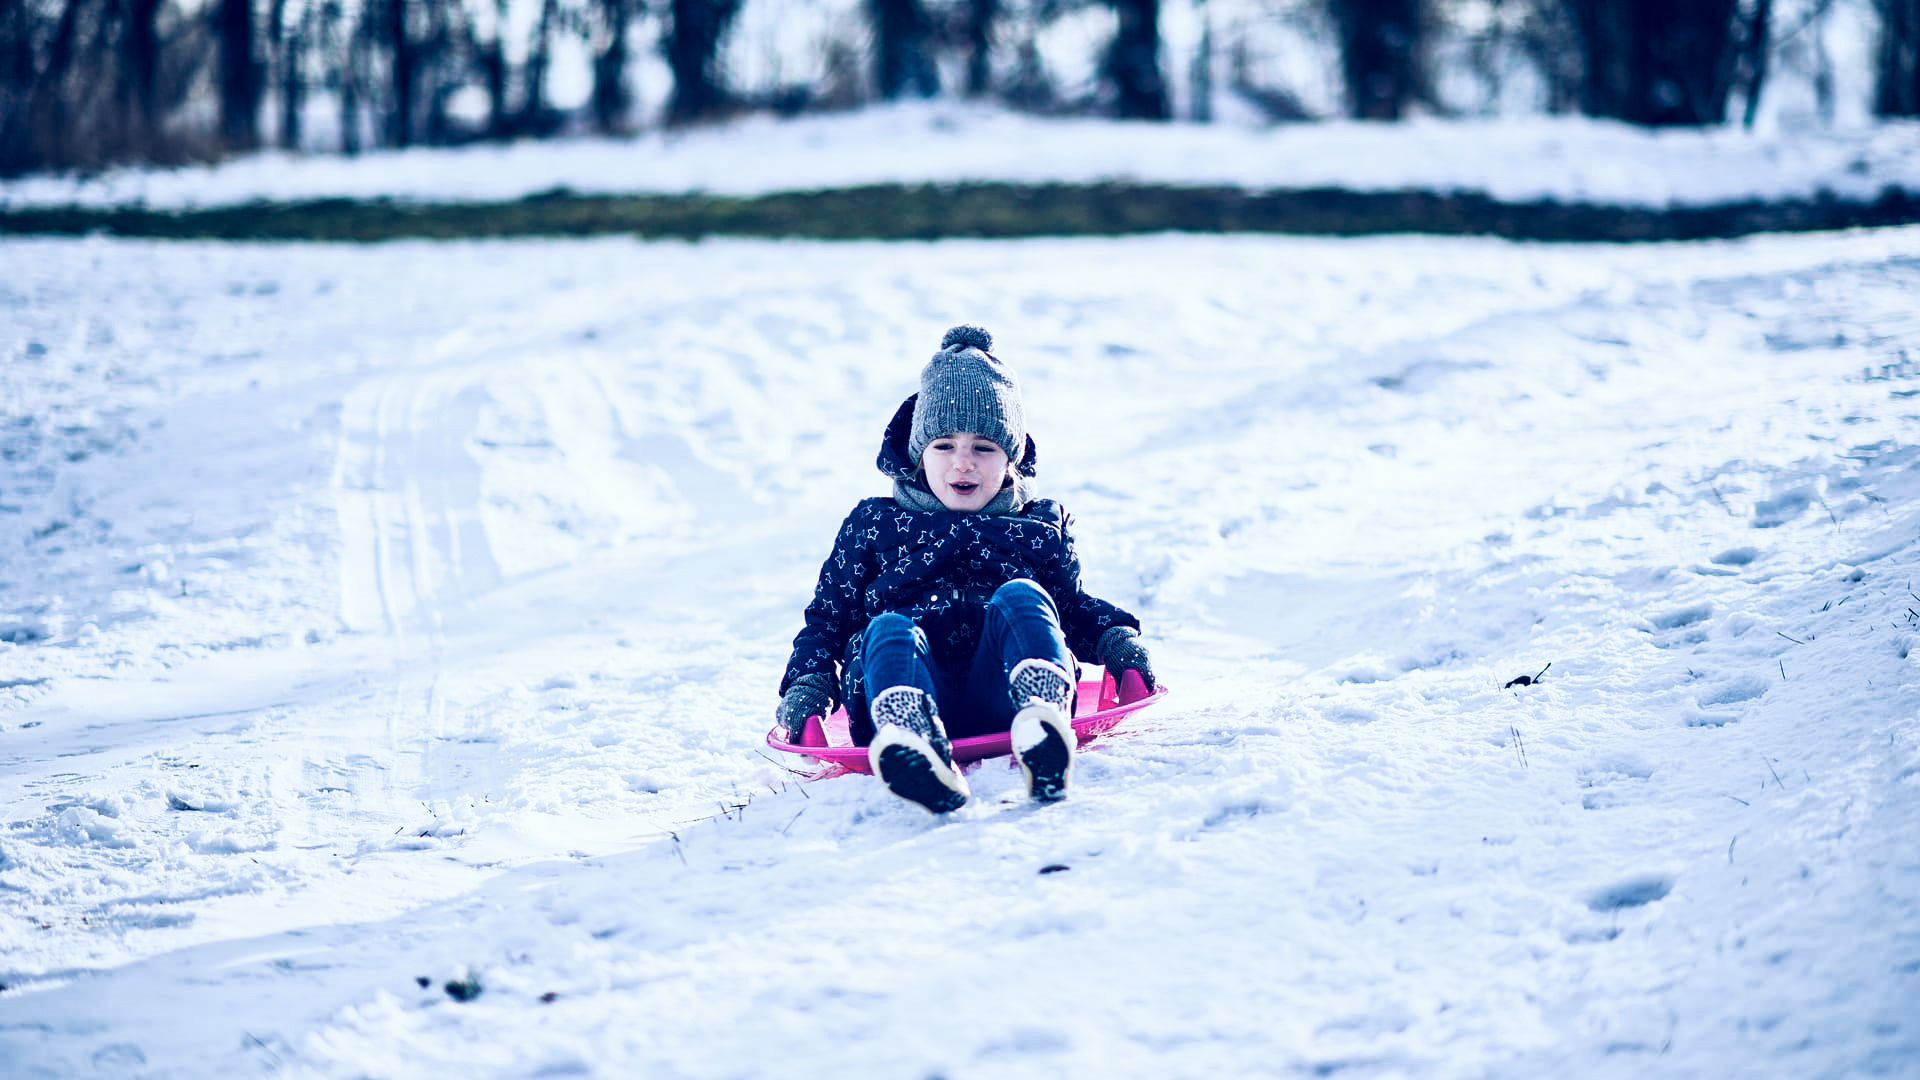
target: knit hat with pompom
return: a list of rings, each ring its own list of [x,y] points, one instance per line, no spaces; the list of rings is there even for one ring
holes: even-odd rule
[[[993,339],[985,329],[968,324],[950,328],[942,338],[940,351],[934,354],[921,373],[921,388],[915,405],[908,448],[911,458],[918,463],[927,445],[937,438],[964,432],[984,436],[999,445],[1015,465],[1019,465],[1027,440],[1019,386],[1011,371],[989,352]]]

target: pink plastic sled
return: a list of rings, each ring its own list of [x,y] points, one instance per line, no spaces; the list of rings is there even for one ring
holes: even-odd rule
[[[1117,689],[1112,679],[1104,675],[1097,681],[1083,680],[1078,685],[1077,711],[1071,722],[1080,746],[1114,727],[1124,716],[1150,705],[1169,692],[1163,684],[1149,692],[1137,672],[1125,671]],[[768,733],[766,742],[772,749],[812,758],[830,767],[823,776],[844,772],[871,773],[867,748],[853,745],[847,730],[848,721],[844,707],[825,719],[810,716],[799,743],[787,743],[778,725]],[[1012,754],[1011,739],[1007,732],[954,739],[950,745],[955,764]]]

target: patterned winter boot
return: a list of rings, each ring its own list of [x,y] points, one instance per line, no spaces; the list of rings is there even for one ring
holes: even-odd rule
[[[868,707],[877,733],[869,747],[869,760],[872,770],[894,794],[938,814],[952,812],[966,803],[971,793],[965,778],[952,763],[949,742],[931,696],[914,686],[896,686],[878,693]]]
[[[1021,661],[1010,674],[1010,692],[1017,711],[1010,728],[1012,746],[1033,799],[1047,803],[1064,798],[1070,781],[1076,740],[1069,718],[1075,686],[1063,668],[1047,660],[1029,659]]]

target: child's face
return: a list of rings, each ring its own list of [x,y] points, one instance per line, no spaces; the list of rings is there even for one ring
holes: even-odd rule
[[[921,462],[929,489],[947,509],[958,512],[976,512],[986,506],[1000,490],[1010,473],[1010,463],[1007,454],[991,439],[971,433],[958,433],[936,438],[929,443],[922,455]]]

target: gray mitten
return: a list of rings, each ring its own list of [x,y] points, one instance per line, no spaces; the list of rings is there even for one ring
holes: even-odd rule
[[[1155,688],[1155,680],[1147,651],[1139,640],[1139,632],[1130,627],[1116,625],[1107,629],[1098,642],[1097,659],[1118,684],[1122,670],[1131,670],[1137,672],[1147,688],[1151,690]]]
[[[809,716],[826,717],[833,709],[836,681],[831,674],[814,673],[797,677],[789,686],[776,709],[776,720],[789,744],[798,743]]]

